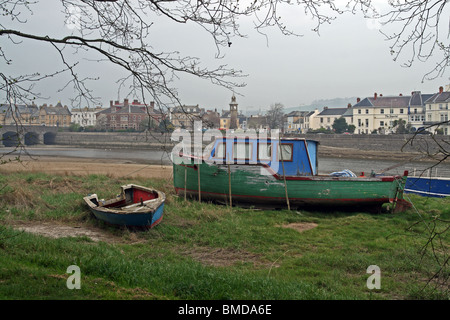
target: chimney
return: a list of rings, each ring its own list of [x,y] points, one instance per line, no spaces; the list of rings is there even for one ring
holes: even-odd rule
[[[325,105],[324,110],[327,110],[329,108],[326,106]]]
[[[381,97],[384,95],[380,94],[380,98]]]
[[[443,86],[440,86],[439,88],[439,92],[440,94],[443,93]]]
[[[124,106],[127,107],[128,105],[128,99],[124,99]]]
[[[155,105],[154,101],[151,101],[150,104],[150,110],[153,111],[154,111],[154,103]]]
[[[117,99],[114,104],[117,105],[119,105],[119,101]]]
[[[132,104],[139,104],[139,101],[136,99],[134,99]]]
[[[358,104],[361,100],[358,96],[357,101]]]
[[[374,93],[374,99],[375,101],[377,97],[377,93]]]
[[[401,92],[399,95],[399,96],[403,96]]]
[[[351,108],[353,106],[349,103],[348,102],[347,108]]]
[[[113,105],[113,101],[111,99],[110,101],[110,107],[114,106]]]

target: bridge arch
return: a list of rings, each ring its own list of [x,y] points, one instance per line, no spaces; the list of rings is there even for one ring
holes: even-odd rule
[[[0,125],[0,146],[3,145],[9,147],[16,147],[19,143],[24,145],[47,144],[55,144],[58,128],[56,127],[39,126],[25,125],[18,127],[14,125]]]
[[[45,132],[43,136],[43,143],[46,145],[51,145],[55,144],[56,134],[55,132]]]
[[[34,145],[39,144],[39,137],[37,133],[33,132],[26,132],[24,136],[24,144],[27,145]]]
[[[5,147],[14,147],[18,145],[20,140],[17,132],[13,131],[6,131],[8,132],[4,132],[1,137],[2,143]]]

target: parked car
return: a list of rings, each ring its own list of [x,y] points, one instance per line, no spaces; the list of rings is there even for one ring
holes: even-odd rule
[[[425,128],[423,127],[421,127],[417,129],[416,134],[427,134],[431,135],[432,133],[429,131],[425,130]]]

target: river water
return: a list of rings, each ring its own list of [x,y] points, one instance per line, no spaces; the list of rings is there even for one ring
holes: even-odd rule
[[[12,155],[19,155],[24,161],[30,156],[37,159],[40,157],[67,157],[77,159],[111,159],[134,163],[171,165],[170,158],[168,151],[156,150],[132,149],[109,149],[77,148],[56,146],[36,147],[26,147],[26,151],[16,151],[12,148],[5,147],[0,149],[0,155],[13,152]],[[346,169],[350,170],[358,175],[362,172],[369,174],[373,171],[377,173],[383,172],[393,174],[401,174],[407,169],[410,176],[417,175],[450,177],[450,163],[440,164],[430,169],[435,163],[431,162],[415,162],[403,163],[400,161],[396,161],[369,159],[354,159],[327,157],[320,157],[318,162],[319,166],[319,173],[326,174],[335,171],[340,171]],[[392,167],[396,167],[389,170],[385,170]]]

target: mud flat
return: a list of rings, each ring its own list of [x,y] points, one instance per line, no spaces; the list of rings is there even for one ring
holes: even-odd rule
[[[168,179],[172,177],[172,166],[158,165],[153,164],[149,165],[114,159],[79,159],[59,157],[40,157],[36,159],[31,159],[27,157],[23,157],[20,162],[16,161],[8,162],[0,165],[0,173],[15,172],[42,172],[52,174],[75,175],[80,175],[99,174],[106,175],[117,178],[124,177],[164,178]],[[11,160],[15,159],[11,156]]]

